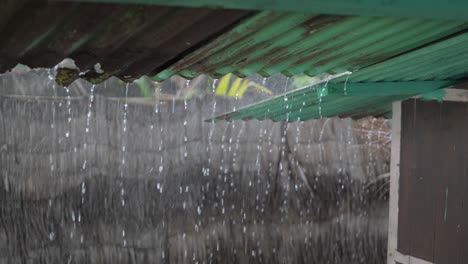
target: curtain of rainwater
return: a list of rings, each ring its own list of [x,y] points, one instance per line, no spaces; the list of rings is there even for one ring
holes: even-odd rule
[[[388,122],[382,119],[367,119],[356,121],[348,119],[326,119],[293,123],[264,121],[204,122],[208,117],[245,105],[246,96],[232,98],[215,95],[217,80],[203,84],[188,81],[180,88],[188,90],[197,85],[212,86],[203,98],[141,98],[135,84],[123,84],[115,81],[93,86],[84,82],[77,82],[66,88],[58,87],[51,79],[51,73],[30,72],[26,74],[1,76],[0,117],[0,199],[0,263],[208,263],[384,263],[386,254],[387,208],[388,181],[383,175],[388,171]],[[280,91],[287,90],[289,78],[277,83]],[[274,80],[259,79],[263,86],[274,85]]]

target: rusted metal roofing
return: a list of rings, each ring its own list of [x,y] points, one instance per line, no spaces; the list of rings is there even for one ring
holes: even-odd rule
[[[468,28],[468,23],[449,21],[393,18],[371,17],[360,17],[317,15],[309,15],[293,13],[284,13],[262,12],[250,18],[245,20],[239,25],[156,75],[155,79],[164,79],[174,74],[178,74],[188,78],[193,78],[200,74],[209,74],[216,78],[231,72],[239,76],[246,76],[258,73],[264,76],[269,76],[279,72],[289,76],[304,72],[312,76],[325,72],[336,73],[344,71],[355,71],[448,37],[463,31]]]
[[[156,74],[230,28],[242,19],[249,15],[249,11],[235,10],[218,10],[202,8],[185,8],[121,4],[106,4],[67,2],[55,2],[36,0],[10,0],[2,3],[0,18],[0,73],[14,67],[18,62],[33,67],[53,67],[65,58],[73,58],[80,71],[82,77],[92,82],[100,82],[114,75],[124,80],[130,81],[144,74]],[[77,77],[78,72],[68,71],[59,76],[65,84]],[[94,66],[100,62],[102,72]]]
[[[0,44],[0,71],[8,70],[19,62],[34,67],[52,67],[66,57],[74,59],[82,77],[96,84],[114,75],[128,82],[143,75],[153,76],[157,80],[162,80],[176,74],[189,78],[202,74],[208,74],[217,78],[228,73],[244,76],[259,73],[265,76],[280,72],[289,76],[304,72],[311,75],[327,72],[334,73],[346,70],[355,71],[451,36],[468,28],[467,22],[455,21],[400,18],[318,15],[264,11],[260,12],[236,10],[168,7],[149,5],[104,4],[72,2],[54,2],[29,0],[15,1],[9,0],[1,11],[0,26],[2,37]],[[78,71],[61,71],[59,78],[62,83],[68,83],[78,76]],[[95,67],[96,63],[100,64],[100,68]]]
[[[57,80],[62,84],[67,84],[80,77],[94,83],[99,83],[114,75],[125,81],[131,81],[143,75],[148,75],[159,81],[177,74],[189,79],[205,73],[217,79],[230,72],[241,77],[258,73],[266,77],[280,72],[290,77],[301,72],[312,76],[327,73],[354,72],[346,79],[342,78],[334,81],[354,83],[425,81],[462,79],[467,76],[467,20],[445,10],[445,15],[436,19],[362,16],[346,16],[344,12],[322,14],[298,13],[271,11],[256,11],[127,4],[69,2],[38,0],[8,0],[3,2],[0,11],[0,71],[5,71],[19,63],[35,67],[52,67],[65,58],[72,58],[78,68],[60,68]],[[403,98],[409,93],[375,98],[374,103],[348,98],[326,98],[332,108],[340,108],[339,112],[331,111],[334,115],[345,115],[352,109],[375,109],[379,113],[384,113],[390,101]],[[193,6],[184,0],[161,4]],[[251,116],[243,114],[244,118],[267,117],[252,111]],[[337,107],[344,99],[354,101],[343,107]],[[284,112],[288,104],[275,105]],[[236,120],[236,112],[224,117]],[[311,101],[309,106],[318,110],[318,105]],[[314,118],[318,115],[303,116],[297,119]],[[284,113],[281,118],[271,117],[276,120],[286,120]],[[141,0],[146,3],[160,2],[154,0]],[[114,2],[118,0],[101,0],[105,2]],[[248,4],[246,8],[258,9]],[[420,17],[406,14],[405,17]],[[318,100],[326,100],[323,95]]]

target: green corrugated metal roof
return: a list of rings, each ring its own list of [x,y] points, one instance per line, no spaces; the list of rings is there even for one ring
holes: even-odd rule
[[[291,122],[335,116],[346,117],[359,117],[367,115],[382,115],[391,111],[391,104],[393,101],[402,100],[412,96],[428,93],[438,89],[448,87],[456,82],[451,81],[427,81],[423,82],[392,82],[370,83],[344,83],[326,82],[312,86],[296,90],[260,103],[240,109],[236,111],[219,116],[213,119],[214,121],[225,120],[229,120],[270,119],[274,121],[287,121]]]
[[[426,46],[408,53],[392,58],[380,63],[365,68],[350,75],[347,81],[356,82],[371,82],[394,81],[404,81],[441,80],[450,79],[455,80],[467,76],[468,72],[468,33],[463,33]],[[344,81],[345,77],[338,80]]]
[[[464,33],[445,40],[365,68],[333,80],[328,83],[324,83],[300,89],[251,106],[246,107],[234,112],[219,116],[215,120],[260,119],[271,119],[277,121],[296,121],[333,116],[361,116],[371,114],[376,115],[388,113],[391,109],[391,101],[402,100],[415,95],[422,94],[459,82],[460,78],[466,76],[468,72],[468,33]]]
[[[301,0],[169,0],[82,0],[80,1],[95,2],[132,3],[147,4],[153,4],[175,6],[204,7],[225,8],[252,10],[268,10],[296,12],[330,14],[370,16],[411,17],[438,19],[468,21],[466,14],[468,6],[468,2],[464,0],[394,0],[390,1],[374,0],[361,0],[357,1],[349,0],[311,0],[307,1]]]
[[[202,74],[209,74],[216,78],[232,72],[239,76],[247,76],[257,73],[265,76],[269,76],[279,72],[289,76],[305,72],[312,75],[328,72],[335,73],[345,71],[354,71],[380,62],[460,32],[468,28],[468,23],[452,21],[370,17],[356,17],[300,14],[294,13],[277,13],[264,11],[246,20],[230,31],[185,57],[155,76],[158,81],[175,74],[181,75],[187,78],[192,78]]]
[[[54,65],[66,57],[74,59],[80,71],[61,71],[60,79],[66,84],[79,76],[96,83],[114,75],[126,81],[131,81],[145,74],[153,76],[155,80],[163,80],[173,75],[192,78],[205,73],[218,79],[229,72],[243,77],[258,73],[266,77],[280,72],[288,76],[303,72],[309,75],[334,74],[348,71],[353,72],[348,78],[347,83],[405,82],[403,86],[410,90],[405,94],[373,95],[331,94],[317,98],[308,98],[308,115],[294,112],[286,104],[276,105],[275,116],[269,116],[248,108],[241,110],[243,118],[271,118],[284,121],[286,115],[301,119],[333,115],[354,115],[358,112],[371,113],[383,113],[389,110],[388,102],[426,91],[408,88],[408,81],[458,80],[467,77],[467,42],[468,18],[464,13],[468,5],[466,1],[419,0],[382,2],[370,1],[321,0],[306,2],[300,0],[284,1],[254,0],[227,1],[219,0],[177,0],[170,2],[163,0],[91,0],[87,2],[157,3],[162,5],[191,6],[217,6],[257,10],[263,8],[282,11],[255,11],[135,5],[75,3],[64,1],[25,1],[10,1],[1,12],[0,25],[2,36],[0,43],[0,69],[6,70],[20,61],[35,67]],[[320,101],[320,115],[315,114],[319,109],[314,99]],[[345,76],[333,81],[346,83]],[[236,119],[238,112],[224,117]],[[366,89],[379,86],[365,85]],[[284,10],[304,11],[290,13]],[[305,111],[303,106],[296,111]]]

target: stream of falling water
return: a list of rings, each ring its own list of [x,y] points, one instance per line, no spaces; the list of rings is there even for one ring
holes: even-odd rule
[[[41,200],[24,200],[24,204],[37,205],[37,212],[26,207],[15,218],[23,221],[22,217],[38,217],[32,224],[34,231],[25,231],[31,241],[4,246],[2,232],[16,232],[11,228],[5,231],[0,224],[0,255],[17,247],[31,255],[30,248],[41,251],[41,255],[53,254],[55,247],[61,254],[57,262],[44,258],[43,263],[96,263],[108,260],[118,263],[312,263],[350,264],[380,263],[385,237],[378,232],[387,228],[382,222],[367,212],[384,206],[370,197],[361,187],[367,176],[376,174],[379,151],[376,145],[384,135],[384,125],[369,119],[367,134],[357,136],[351,125],[355,121],[324,118],[319,121],[296,121],[297,112],[309,103],[310,98],[285,99],[282,103],[295,117],[282,122],[262,121],[202,122],[210,117],[244,104],[243,98],[216,95],[217,79],[202,90],[212,89],[205,98],[171,97],[159,96],[163,88],[157,88],[155,102],[148,106],[148,98],[136,98],[131,84],[124,84],[125,93],[118,98],[105,95],[107,91],[97,89],[98,100],[95,104],[95,85],[91,87],[89,98],[75,97],[75,86],[65,87],[57,93],[54,81],[48,89],[56,98],[48,102],[48,117],[44,120],[51,146],[44,156],[45,172],[54,180],[64,181],[45,182],[53,192],[56,184],[62,188],[43,199],[45,205],[40,209]],[[290,91],[289,77],[270,89],[279,93]],[[185,91],[195,88],[195,81],[180,84]],[[38,232],[48,244],[35,237],[35,229],[48,232]],[[356,175],[352,166],[360,167],[363,175]],[[20,221],[18,225],[26,230],[29,223]],[[262,85],[272,85],[273,81],[262,79]],[[60,152],[72,152],[72,159],[64,155]],[[8,239],[22,239],[9,233]],[[70,171],[77,172],[78,176],[65,174]],[[31,122],[31,131],[38,131]],[[367,201],[375,203],[371,209]],[[41,243],[30,246],[35,240]],[[49,72],[49,82],[54,79]],[[33,167],[32,163],[20,165]],[[353,178],[357,187],[351,186]],[[251,89],[248,96],[257,91]]]
[[[86,116],[86,122],[84,134],[85,135],[83,143],[83,152],[85,157],[82,166],[82,173],[88,177],[91,177],[92,172],[91,169],[92,169],[89,163],[88,158],[90,155],[89,147],[90,137],[91,121],[93,109],[95,85],[92,85],[88,97],[88,104]],[[73,225],[73,229],[71,232],[70,237],[73,237],[76,232],[77,224],[81,226],[82,212],[82,208],[84,208],[85,202],[86,191],[87,191],[85,178],[84,176],[80,184],[80,194],[81,198],[80,200],[81,204],[76,216],[74,211],[71,212],[72,216]],[[80,242],[83,246],[85,240],[83,231],[80,235]]]
[[[376,119],[375,118],[371,118],[371,123],[369,128],[368,129],[367,135],[368,149],[369,149],[368,154],[369,155],[368,158],[369,161],[366,168],[366,174],[375,177],[376,175],[374,174],[372,169],[375,164],[374,163],[374,158],[373,151],[374,153],[373,146],[373,133],[375,133],[374,128],[375,121]]]
[[[56,178],[57,174],[56,175],[57,161],[57,144],[59,144],[57,136],[57,121],[56,123],[57,116],[56,109],[57,105],[55,101],[51,101],[52,113],[52,121],[50,125],[52,134],[52,151],[49,155],[50,174],[52,178]],[[57,88],[51,68],[50,70],[49,68],[48,73],[49,85],[51,83],[52,93],[55,99],[57,96]],[[55,239],[55,227],[51,224],[49,228],[48,238],[51,241]],[[48,215],[53,215],[53,200],[51,196],[48,201]]]
[[[213,119],[210,123],[208,134],[208,143],[206,147],[206,152],[208,155],[208,166],[204,171],[204,176],[209,177],[210,175],[210,168],[212,164],[212,159],[210,155],[211,152],[212,154],[212,150],[213,136],[215,128],[215,122]],[[218,79],[213,79],[212,82],[212,89],[211,94],[213,102],[212,111],[211,110],[212,116],[215,116],[216,112],[216,103],[217,105],[216,96],[216,88],[218,81]]]
[[[327,92],[329,79],[327,79],[325,83],[320,89],[318,97],[319,97],[318,108],[319,119],[323,118],[322,109],[322,107],[323,97],[327,95],[328,91]]]
[[[67,130],[65,133],[65,137],[68,139],[70,136],[71,127],[72,117],[71,98],[70,95],[70,90],[66,85],[64,88],[66,92],[66,99],[67,115],[67,121],[68,123]]]
[[[128,135],[128,129],[127,125],[128,119],[128,92],[130,83],[125,84],[125,93],[123,109],[123,114],[122,125],[123,123],[121,141],[122,148],[122,152],[120,174],[120,180],[121,180],[120,184],[121,190],[120,194],[121,204],[122,208],[125,208],[126,202],[125,183],[125,179],[127,172],[127,168],[128,168],[126,160],[127,147]],[[125,227],[122,227],[122,232],[123,246],[126,247],[127,245],[127,241]]]
[[[184,152],[183,156],[185,160],[186,159],[188,155],[187,145],[188,143],[188,133],[187,128],[189,112],[188,111],[188,103],[187,98],[184,98],[183,102],[184,104],[184,111],[183,130],[183,140]],[[186,80],[185,85],[185,91],[187,91],[189,90],[191,81],[190,80]]]
[[[347,96],[348,94],[348,82],[349,78],[352,73],[353,72],[349,72],[346,77],[344,84],[344,95]]]

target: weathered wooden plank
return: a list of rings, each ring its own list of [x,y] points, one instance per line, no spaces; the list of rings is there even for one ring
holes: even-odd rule
[[[435,210],[434,205],[435,201],[432,188],[436,184],[437,174],[434,170],[434,166],[439,164],[441,157],[438,152],[440,141],[436,140],[441,126],[439,117],[441,109],[441,104],[434,101],[424,102],[416,100],[415,118],[416,138],[415,137],[417,154],[416,160],[412,161],[416,166],[416,174],[408,176],[412,178],[411,187],[411,230],[410,234],[412,237],[410,255],[429,261],[433,262],[434,234],[434,218]]]
[[[443,157],[445,156],[441,155],[440,165],[435,168],[433,173],[439,176],[436,180],[433,189],[433,194],[435,198],[435,214],[434,237],[434,261],[437,263],[447,263],[448,259],[449,236],[448,235],[449,225],[446,218],[448,187],[448,183],[453,176],[446,173],[446,171],[450,165]],[[439,140],[443,142],[438,152],[438,156],[442,153],[446,154],[454,147],[446,145],[451,145],[451,139],[446,137],[448,132],[453,132],[451,128],[450,119],[445,119],[443,115],[447,110],[446,107],[441,111],[441,116],[433,117],[441,120],[441,126],[436,133],[440,131]]]
[[[415,173],[415,164],[410,161],[416,158],[415,147],[415,139],[416,137],[414,123],[414,115],[408,114],[416,105],[416,101],[412,99],[402,102],[401,131],[401,142],[400,146],[401,150],[400,163],[399,197],[399,208],[398,223],[403,223],[398,225],[398,251],[406,255],[410,253],[411,246],[410,227],[410,201],[411,195],[409,186],[411,186],[411,178],[407,175],[411,175]]]
[[[391,157],[391,168],[390,187],[389,210],[389,222],[387,260],[389,264],[395,262],[395,254],[397,253],[398,239],[398,215],[399,187],[400,171],[401,127],[401,101],[393,102],[392,108],[392,112]]]
[[[445,102],[442,104],[441,123],[441,131],[440,140],[442,143],[440,153],[442,155],[440,167],[440,175],[438,178],[438,183],[434,185],[435,193],[437,198],[434,255],[434,259],[436,263],[460,263],[458,253],[461,237],[460,231],[463,214],[462,201],[463,203],[463,176],[464,158],[463,154],[464,150],[463,138],[466,133],[463,122],[465,117],[465,108],[464,103]]]
[[[437,118],[440,114],[441,105],[437,102],[432,101],[428,102],[424,102],[417,100],[412,103],[404,103],[402,113],[402,142],[400,192],[400,210],[399,223],[405,223],[400,227],[399,234],[399,248],[402,253],[420,258],[427,261],[433,261],[434,236],[434,216],[435,212],[434,205],[435,201],[432,188],[435,184],[437,176],[434,172],[433,164],[439,164],[440,158],[440,152],[437,151],[438,147],[437,134],[440,129],[440,118]],[[413,121],[412,125],[409,120]]]
[[[466,249],[468,249],[468,166],[467,162],[463,162],[463,166],[462,177],[463,181],[462,185],[464,190],[463,202],[462,204],[463,218],[461,226],[462,238],[461,242],[459,245],[458,254],[460,259],[459,263],[468,263],[468,253]],[[464,125],[465,136],[462,139],[464,152],[462,157],[468,157],[468,138],[466,134],[468,131],[468,105],[466,103],[463,111],[465,114],[462,124]]]
[[[468,132],[464,123],[466,115],[465,110],[466,103],[458,102],[444,103],[442,118],[449,122],[448,127],[443,126],[442,128],[445,134],[444,139],[450,140],[451,143],[443,144],[447,149],[447,153],[443,153],[447,158],[447,169],[443,168],[445,174],[451,176],[448,182],[448,188],[446,192],[447,208],[446,213],[444,212],[449,225],[449,242],[448,261],[445,263],[463,264],[467,262],[462,262],[458,254],[459,251],[468,249],[468,247],[463,248],[461,226],[463,223],[463,205],[464,193],[468,190],[463,188],[463,181],[465,176],[463,172],[466,160],[466,156],[463,155],[467,146],[463,142]],[[449,127],[451,131],[447,131]]]
[[[402,103],[401,159],[398,228],[398,248],[400,252],[395,260],[400,261],[412,258],[437,263],[467,263],[468,257],[468,232],[466,226],[468,219],[467,205],[468,201],[468,183],[466,159],[468,155],[468,140],[466,136],[468,132],[468,105],[463,102],[445,102],[410,100]]]
[[[452,89],[448,88],[444,90],[446,90],[446,93],[443,98],[444,101],[465,102],[468,102],[468,90],[462,89]]]

